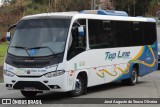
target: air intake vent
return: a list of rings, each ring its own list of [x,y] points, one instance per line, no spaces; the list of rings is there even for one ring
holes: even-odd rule
[[[35,89],[42,90],[51,90],[49,88],[40,82],[36,81],[20,81],[16,83],[13,87],[15,89],[23,89],[27,87],[29,88],[30,87],[34,87]]]
[[[50,64],[50,62],[48,61],[40,61],[32,62],[18,61],[13,61],[13,64],[19,66],[32,67],[37,67],[42,66],[40,67],[45,66],[46,66]]]

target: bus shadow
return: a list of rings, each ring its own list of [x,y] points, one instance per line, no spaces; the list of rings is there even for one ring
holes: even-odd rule
[[[102,91],[112,90],[117,88],[126,87],[133,87],[130,85],[128,85],[121,82],[111,82],[113,83],[102,84],[104,85],[95,86],[88,88],[88,92],[89,94]],[[139,81],[136,85],[142,84],[146,82],[144,81]]]
[[[55,104],[59,104],[64,103],[64,104],[68,103],[72,103],[73,99],[74,98],[78,98],[80,97],[72,97],[68,94],[70,93],[64,92],[66,93],[60,93],[48,92],[46,93],[40,94],[35,97],[34,99],[37,99],[35,100],[39,99],[43,101],[43,103],[47,104],[48,103]],[[111,82],[113,83],[109,83],[101,85],[95,86],[88,88],[88,94],[96,93],[98,92],[110,90],[123,87],[133,87],[128,85],[123,84],[120,82]],[[145,83],[145,81],[139,81],[137,85]],[[25,97],[24,99],[26,99]],[[95,97],[96,99],[96,96]]]

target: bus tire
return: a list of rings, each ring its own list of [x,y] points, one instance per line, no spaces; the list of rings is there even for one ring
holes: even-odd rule
[[[160,70],[160,63],[158,63],[158,69],[156,70]]]
[[[21,93],[24,97],[28,98],[32,98],[36,96],[38,92],[34,91],[21,91]]]
[[[79,96],[83,94],[85,90],[85,83],[84,79],[80,76],[78,76],[75,83],[75,89],[70,92],[70,95],[73,97]]]
[[[138,83],[138,73],[136,68],[134,66],[131,73],[131,77],[128,79],[122,80],[122,83],[128,85],[134,85]]]

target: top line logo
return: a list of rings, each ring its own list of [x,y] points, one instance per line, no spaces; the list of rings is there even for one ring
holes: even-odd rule
[[[128,58],[130,56],[130,52],[123,52],[119,51],[116,53],[112,53],[108,52],[104,53],[106,54],[105,60],[111,60],[111,61],[117,57],[118,58]]]

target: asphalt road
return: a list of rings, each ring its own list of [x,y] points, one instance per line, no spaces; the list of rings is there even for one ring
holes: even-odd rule
[[[133,86],[127,86],[120,83],[122,82],[116,82],[98,86],[88,88],[88,94],[77,97],[78,98],[160,98],[160,71],[156,71],[143,77],[139,77],[139,82],[137,85]],[[67,102],[71,102],[74,100],[70,97],[69,97],[68,93],[60,93],[46,92],[42,94],[40,94],[35,98],[38,99],[48,99],[43,102],[45,103],[60,103],[64,101]],[[0,98],[17,98],[24,99],[24,98],[19,91],[6,90],[4,84],[0,84]],[[54,106],[49,104],[47,105],[40,105],[37,107],[49,107]],[[0,105],[0,107],[10,107],[10,105]],[[26,105],[24,106],[31,107],[35,107],[35,105]],[[64,106],[66,107],[66,105],[59,104],[57,105],[53,105],[56,106]],[[80,107],[83,106],[80,104],[75,106]],[[12,107],[17,107],[17,105],[12,105]],[[156,106],[160,106],[158,105],[153,105]],[[81,101],[82,103],[84,102],[82,101]],[[103,105],[106,106],[108,105]],[[109,105],[112,106],[114,105]],[[123,106],[125,105],[120,105]],[[145,105],[148,106],[150,105]],[[68,104],[67,106],[69,106]]]
[[[160,71],[156,71],[143,77],[139,77],[139,82],[137,85],[133,86],[126,86],[120,83],[121,82],[116,82],[98,86],[88,88],[88,94],[77,97],[77,98],[159,98],[160,100]],[[68,107],[74,106],[79,107],[87,106],[92,107],[102,106],[105,107],[110,106],[108,107],[117,106],[117,105],[95,105],[89,104],[91,105],[79,104],[74,105],[66,104],[54,104],[55,103],[60,103],[64,101],[67,102],[71,102],[74,100],[70,97],[69,97],[68,93],[62,93],[44,92],[46,93],[38,94],[39,95],[35,98],[38,99],[48,99],[43,102],[46,103],[52,103],[52,104],[40,105],[24,105],[26,107]],[[6,89],[4,83],[0,84],[0,98],[17,98],[24,99],[24,98],[19,91],[15,91],[9,90]],[[0,105],[0,107],[21,107],[22,105]],[[137,105],[136,106],[143,107],[148,107],[155,106],[159,107],[160,105],[147,105],[139,104],[141,105]],[[131,106],[136,107],[134,106],[136,105],[120,105],[118,103],[118,106],[125,107]],[[159,41],[160,39],[160,27],[157,28],[158,33]],[[81,100],[82,104],[83,102],[83,100]],[[85,101],[86,99],[84,100]]]

